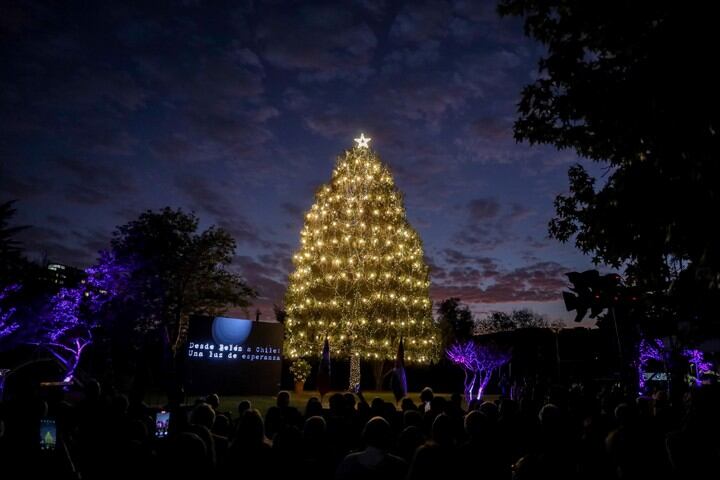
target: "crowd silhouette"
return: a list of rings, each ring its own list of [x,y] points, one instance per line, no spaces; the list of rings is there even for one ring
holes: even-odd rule
[[[239,402],[235,412],[222,411],[220,399],[215,393],[189,404],[176,397],[161,409],[170,413],[167,435],[158,434],[158,410],[143,403],[141,397],[102,391],[98,382],[90,381],[79,399],[18,397],[0,404],[0,455],[3,478],[33,478],[37,475],[55,479],[154,478],[261,478],[409,480],[449,478],[506,479],[669,479],[704,478],[720,459],[720,400],[718,385],[706,385],[689,391],[682,406],[671,406],[663,390],[647,397],[633,398],[617,387],[595,387],[576,385],[571,388],[535,386],[524,390],[518,398],[471,402],[466,407],[460,395],[440,396],[425,388],[418,404],[407,397],[396,405],[375,397],[369,403],[362,394],[336,393],[329,396],[326,408],[316,396],[309,399],[303,411],[291,405],[290,393],[282,391],[264,416],[247,400]],[[38,449],[38,426],[42,418],[53,418],[57,426],[57,443],[51,451]]]

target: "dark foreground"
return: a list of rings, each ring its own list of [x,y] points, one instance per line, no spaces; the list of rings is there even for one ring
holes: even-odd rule
[[[249,401],[239,402],[232,411],[225,411],[227,404],[214,395],[192,405],[165,405],[170,417],[166,435],[160,435],[165,415],[141,402],[131,402],[123,395],[102,393],[98,385],[90,383],[81,399],[71,404],[60,396],[46,400],[16,399],[0,404],[0,460],[2,478],[92,479],[115,478],[245,478],[432,479],[457,477],[483,479],[621,479],[639,478],[664,479],[705,478],[720,462],[720,401],[717,384],[690,391],[683,406],[670,406],[663,392],[637,399],[625,396],[618,390],[596,390],[586,387],[527,390],[518,400],[503,399],[493,402],[472,402],[466,412],[458,395],[448,398],[425,393],[418,404],[406,398],[399,408],[380,398],[369,399],[351,394],[332,394],[327,407],[311,397],[303,408],[292,407],[289,394],[282,393],[263,416]]]

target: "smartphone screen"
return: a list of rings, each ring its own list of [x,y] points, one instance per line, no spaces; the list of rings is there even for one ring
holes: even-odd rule
[[[51,451],[55,449],[57,441],[57,435],[56,424],[54,419],[47,418],[43,418],[40,422],[40,446],[41,450],[47,451]]]
[[[170,412],[165,411],[161,411],[156,414],[155,423],[156,429],[155,434],[157,438],[162,438],[167,436],[169,423],[170,419]]]

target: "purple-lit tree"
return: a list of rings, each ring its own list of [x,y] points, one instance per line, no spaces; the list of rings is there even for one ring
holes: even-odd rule
[[[673,346],[659,338],[651,339],[642,338],[639,343],[636,364],[638,376],[638,385],[640,393],[646,393],[646,383],[645,374],[648,362],[652,360],[666,365],[672,361]],[[701,383],[701,375],[712,371],[713,367],[712,363],[705,360],[703,352],[697,349],[684,348],[680,353],[695,369],[695,376],[694,380],[697,386]]]
[[[689,363],[695,367],[695,380],[696,385],[701,385],[701,376],[706,373],[711,372],[713,369],[712,363],[704,359],[704,353],[697,349],[684,349],[683,354],[688,360]]]
[[[661,339],[653,339],[649,340],[642,338],[638,346],[638,355],[636,363],[638,378],[638,387],[640,393],[644,393],[646,385],[645,373],[646,371],[648,362],[652,360],[665,363],[667,348]]]
[[[13,319],[16,309],[14,306],[4,306],[3,304],[7,297],[20,290],[20,284],[11,284],[0,289],[0,340],[8,336],[14,332],[19,328],[19,324]]]
[[[82,287],[64,288],[51,298],[49,311],[41,326],[41,338],[38,344],[44,347],[59,361],[66,371],[65,381],[72,381],[84,349],[92,343],[93,337],[92,333],[97,324],[91,318],[87,318],[82,313],[82,303],[84,295],[84,288]]]
[[[510,353],[494,345],[482,345],[470,340],[462,343],[456,343],[447,349],[446,354],[451,361],[463,368],[465,375],[464,388],[467,403],[474,399],[481,399],[484,391],[495,369],[499,368],[510,360]]]
[[[65,370],[65,382],[73,379],[84,350],[92,343],[95,329],[102,323],[104,307],[124,290],[128,269],[125,265],[118,263],[112,255],[106,252],[102,252],[98,263],[86,270],[87,277],[84,282],[73,288],[63,288],[50,299],[48,308],[41,317],[36,344],[47,349],[61,364]]]

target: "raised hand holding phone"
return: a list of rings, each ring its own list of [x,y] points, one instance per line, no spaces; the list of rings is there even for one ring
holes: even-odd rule
[[[39,441],[40,449],[44,451],[54,451],[57,443],[57,432],[55,420],[48,418],[44,418],[40,420]]]
[[[167,437],[170,418],[170,412],[166,411],[161,411],[156,413],[155,420],[155,434],[156,438],[162,438]]]

